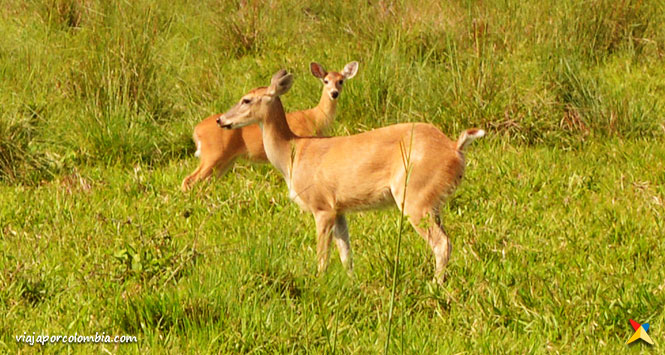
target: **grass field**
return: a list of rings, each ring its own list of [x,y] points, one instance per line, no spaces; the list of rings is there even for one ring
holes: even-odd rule
[[[452,138],[471,125],[485,128],[489,134],[469,147],[465,181],[442,210],[442,221],[452,238],[453,252],[443,287],[432,282],[434,260],[426,243],[408,226],[404,228],[390,352],[420,353],[537,352],[588,353],[657,352],[665,340],[665,259],[663,255],[665,228],[665,5],[658,1],[461,1],[420,3],[415,1],[325,2],[180,1],[7,0],[0,3],[0,309],[0,352],[223,353],[251,352],[374,353],[384,349],[400,214],[394,209],[350,215],[349,224],[355,263],[355,278],[348,278],[334,252],[329,272],[317,277],[314,220],[290,201],[282,177],[270,166],[239,162],[225,177],[200,184],[188,193],[179,192],[180,181],[197,166],[190,131],[200,119],[229,107],[248,89],[267,84],[271,74],[284,66],[296,75],[295,87],[283,98],[287,111],[314,106],[320,95],[320,84],[307,71],[313,59],[334,70],[355,59],[360,62],[359,72],[342,93],[332,134],[350,134],[398,122],[431,121]],[[33,333],[55,335],[136,335],[138,344],[32,345],[18,343],[14,336]],[[643,344],[623,345],[633,332],[628,319],[650,323],[655,350]]]

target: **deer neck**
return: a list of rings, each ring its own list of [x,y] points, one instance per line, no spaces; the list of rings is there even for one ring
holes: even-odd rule
[[[317,114],[315,119],[316,123],[317,131],[329,126],[334,119],[336,112],[337,100],[333,100],[325,89],[324,89],[322,93],[321,98],[317,107]]]
[[[260,125],[262,130],[262,136],[264,144],[264,148],[269,161],[281,172],[288,181],[290,174],[290,168],[292,165],[294,142],[295,135],[290,129],[287,123],[283,107],[279,98],[275,98],[275,100],[268,108],[268,112],[266,117]]]

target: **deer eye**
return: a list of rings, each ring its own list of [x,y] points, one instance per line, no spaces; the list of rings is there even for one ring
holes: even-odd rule
[[[326,79],[324,79],[324,84],[328,84],[330,82]]]
[[[344,80],[340,80],[338,81],[339,85],[343,85]]]
[[[250,99],[246,98],[244,99],[242,99],[242,104],[248,104],[252,101]]]

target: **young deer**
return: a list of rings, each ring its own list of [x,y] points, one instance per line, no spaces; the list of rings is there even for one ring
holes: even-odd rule
[[[221,128],[234,129],[257,123],[261,125],[266,154],[271,163],[284,175],[291,196],[302,208],[313,213],[316,222],[318,267],[319,271],[325,270],[328,262],[328,252],[331,241],[335,240],[342,262],[351,273],[353,265],[345,212],[376,207],[393,202],[401,209],[404,200],[404,212],[415,229],[429,244],[435,256],[437,280],[443,281],[443,271],[448,261],[452,248],[448,237],[439,223],[438,208],[443,199],[453,192],[462,178],[465,164],[464,151],[467,145],[475,139],[484,135],[484,130],[472,129],[464,131],[456,142],[452,141],[433,125],[422,123],[397,124],[350,136],[330,137],[299,137],[289,128],[280,98],[292,86],[292,76],[282,69],[272,77],[270,86],[252,90],[217,120]]]
[[[200,163],[197,169],[183,180],[181,188],[185,191],[198,181],[208,178],[216,170],[218,175],[222,175],[232,164],[235,159],[241,156],[249,157],[253,161],[268,162],[264,149],[260,128],[256,124],[247,126],[237,130],[220,130],[215,121],[222,115],[216,114],[205,119],[194,128],[193,139],[197,148],[195,155],[200,158]],[[289,126],[294,133],[300,136],[312,136],[322,134],[332,122],[336,112],[337,100],[342,90],[344,81],[352,78],[356,75],[359,63],[354,61],[347,64],[341,72],[327,72],[319,63],[311,62],[310,67],[311,73],[322,81],[324,85],[319,103],[316,107],[306,110],[289,113],[287,119]]]

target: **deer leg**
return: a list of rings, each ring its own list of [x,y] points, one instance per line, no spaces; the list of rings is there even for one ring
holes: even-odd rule
[[[333,231],[335,224],[336,217],[334,212],[326,211],[319,211],[314,213],[316,223],[317,235],[317,248],[318,270],[319,274],[325,271],[328,265],[329,253],[329,247],[332,241]]]
[[[428,243],[435,257],[435,279],[438,283],[442,284],[444,280],[444,270],[449,261],[452,250],[452,245],[448,236],[440,224],[438,214],[435,210],[424,213],[414,213],[408,214],[410,222],[414,228]]]
[[[334,229],[333,230],[334,234],[333,235],[339,254],[342,263],[346,269],[348,274],[352,274],[353,270],[353,266],[352,253],[350,244],[348,228],[346,219],[344,215],[337,215],[335,219]]]

